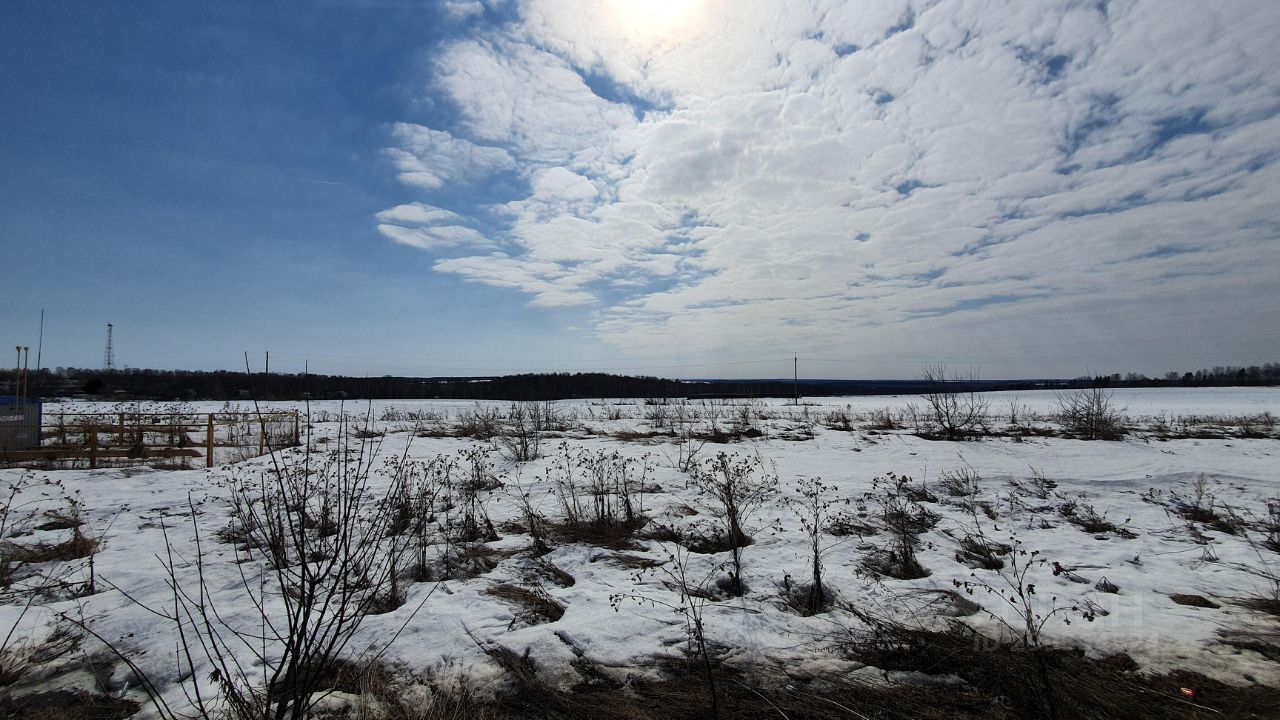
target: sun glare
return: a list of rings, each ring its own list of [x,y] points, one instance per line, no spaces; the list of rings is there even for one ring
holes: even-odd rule
[[[614,18],[622,30],[651,41],[660,39],[675,40],[686,34],[701,4],[701,0],[607,0]]]

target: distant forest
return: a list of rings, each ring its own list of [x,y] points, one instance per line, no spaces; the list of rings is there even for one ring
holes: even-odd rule
[[[514,401],[612,397],[710,398],[715,397],[789,397],[796,393],[803,396],[910,394],[932,387],[922,380],[800,380],[797,384],[788,379],[734,380],[681,380],[596,373],[554,373],[513,375],[497,377],[348,377],[344,376],[132,369],[113,371],[92,369],[60,368],[29,372],[26,383],[26,395],[31,398],[79,397],[114,400],[126,400],[361,399],[466,399]],[[961,383],[961,387],[985,390],[1019,390],[1091,387],[1195,387],[1280,385],[1280,362],[1248,367],[1218,367],[1183,373],[1170,372],[1156,379],[1135,373],[1069,379],[995,380]],[[0,395],[14,394],[15,370],[0,375]]]

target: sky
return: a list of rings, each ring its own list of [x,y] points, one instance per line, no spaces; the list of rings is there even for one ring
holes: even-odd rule
[[[110,322],[117,367],[236,369],[270,360],[272,371],[365,375],[485,375],[532,371],[604,371],[679,377],[787,377],[797,356],[802,377],[911,379],[932,362],[988,378],[1061,377],[1132,371],[1149,374],[1280,361],[1280,6],[1273,0],[1047,0],[1021,3],[967,0],[341,0],[194,3],[10,0],[0,5],[0,279],[0,342],[39,348],[43,367],[101,367]]]

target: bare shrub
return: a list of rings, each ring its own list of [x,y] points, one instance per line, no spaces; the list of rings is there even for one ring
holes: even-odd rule
[[[249,718],[303,720],[322,696],[326,680],[337,673],[342,656],[365,616],[382,608],[396,595],[396,559],[404,543],[388,532],[403,478],[393,466],[381,499],[371,496],[377,442],[354,441],[343,423],[337,448],[321,457],[309,449],[296,462],[283,461],[273,453],[271,469],[232,478],[237,525],[251,534],[249,557],[238,564],[244,596],[263,619],[259,625],[218,610],[206,581],[206,568],[217,556],[204,549],[193,499],[188,501],[195,537],[194,576],[190,577],[165,527],[164,571],[173,593],[169,607],[146,608],[174,625],[181,689],[192,710],[176,708],[124,649],[80,620],[77,624],[112,650],[134,672],[162,718]],[[321,532],[314,518],[323,516],[325,503],[332,503],[332,532]],[[207,681],[217,688],[213,695],[202,685]]]
[[[1170,492],[1169,508],[1175,513],[1188,521],[1188,525],[1194,530],[1193,523],[1200,523],[1212,529],[1234,536],[1242,536],[1245,532],[1245,522],[1227,506],[1219,502],[1211,488],[1210,480],[1201,472],[1192,483],[1190,494],[1185,497],[1175,492]]]
[[[548,531],[548,523],[541,511],[541,504],[550,493],[545,493],[536,499],[533,495],[533,488],[522,481],[518,470],[505,486],[506,494],[517,504],[524,524],[524,528],[530,536],[533,552],[537,555],[543,555],[550,551],[550,547],[547,543]]]
[[[469,437],[479,440],[488,440],[498,435],[501,430],[501,416],[496,407],[480,405],[478,402],[471,410],[461,411],[455,424],[455,431],[458,436]]]
[[[544,431],[544,419],[541,407],[536,403],[513,403],[502,426],[501,432],[496,436],[497,443],[506,458],[514,462],[527,462],[539,458],[542,435]]]
[[[711,596],[708,586],[712,579],[723,567],[723,563],[714,565],[701,577],[693,572],[690,552],[675,544],[671,549],[662,548],[667,557],[665,562],[650,569],[637,572],[633,577],[633,582],[640,583],[647,572],[658,573],[667,589],[677,593],[677,600],[673,602],[647,594],[629,593],[617,593],[610,597],[611,606],[618,612],[623,601],[629,599],[641,603],[674,611],[684,618],[687,640],[686,657],[690,664],[696,662],[700,664],[710,703],[710,717],[720,719],[720,705],[712,655],[704,620],[705,610]]]
[[[387,499],[391,504],[388,534],[394,536],[405,535],[405,551],[410,557],[409,576],[419,581],[429,580],[432,574],[433,553],[437,540],[443,540],[446,547],[442,557],[447,566],[449,537],[447,520],[442,523],[440,519],[454,507],[453,493],[458,464],[457,456],[441,454],[427,460],[411,460],[404,456],[392,457],[386,464],[390,473],[401,478],[396,491],[388,494]],[[326,522],[322,519],[321,532],[333,532],[336,528],[331,519]]]
[[[984,425],[990,401],[978,392],[979,378],[977,371],[972,369],[967,375],[953,374],[948,376],[946,367],[942,363],[924,366],[919,379],[929,387],[921,396],[926,405],[926,415],[946,440],[957,440],[971,435]]]
[[[822,419],[822,424],[829,429],[847,432],[853,431],[851,406],[846,405],[844,409],[838,409],[827,412]]]
[[[868,498],[876,500],[880,506],[881,522],[887,531],[888,539],[886,545],[864,558],[863,567],[877,574],[902,579],[916,579],[929,576],[929,571],[920,564],[916,556],[917,535],[933,527],[941,519],[938,514],[921,506],[911,493],[910,478],[889,473],[885,477],[873,479],[873,492],[868,494]]]
[[[824,484],[820,477],[802,478],[796,483],[795,494],[785,501],[799,517],[801,526],[807,537],[810,563],[811,580],[807,587],[796,588],[802,596],[802,614],[813,615],[823,612],[831,600],[831,595],[823,583],[823,555],[832,548],[832,543],[824,543],[824,536],[830,533],[840,516],[832,510],[840,501],[830,496],[831,486]],[[793,588],[787,587],[786,591],[791,592]]]
[[[459,469],[460,478],[448,486],[451,493],[448,509],[450,514],[445,523],[451,539],[456,542],[474,542],[480,540],[491,541],[499,539],[487,510],[489,492],[501,488],[503,484],[496,474],[484,447],[476,446],[460,452]],[[461,512],[452,513],[455,509]]]
[[[729,593],[737,597],[745,591],[742,581],[742,550],[753,541],[748,531],[756,511],[777,492],[778,480],[776,469],[767,465],[759,455],[745,457],[720,453],[715,457],[694,468],[691,474],[692,481],[717,514],[722,525],[723,539],[731,551],[731,566],[729,584]]]
[[[973,497],[978,492],[979,475],[970,468],[961,468],[942,472],[938,486],[951,497]]]
[[[760,401],[742,401],[730,405],[730,433],[737,438],[752,437],[761,437],[764,433],[756,424],[759,419]]]
[[[1056,418],[1066,432],[1072,435],[1090,440],[1103,439],[1115,439],[1123,435],[1122,414],[1112,405],[1112,392],[1096,387],[1068,393],[1056,393],[1058,409]]]
[[[690,406],[684,399],[671,406],[670,426],[675,436],[676,448],[676,456],[671,462],[676,469],[683,473],[688,473],[697,464],[701,451],[708,441],[707,435],[699,435],[697,428],[701,415],[698,411]]]
[[[643,417],[649,423],[653,430],[659,431],[670,429],[671,423],[668,402],[665,398],[652,398],[644,400],[644,406]]]
[[[877,430],[894,430],[899,428],[898,424],[895,420],[893,412],[891,408],[884,408],[871,410],[868,414],[868,423],[867,428]]]
[[[644,523],[644,497],[650,467],[647,456],[638,460],[626,457],[618,452],[592,451],[562,443],[555,460],[547,470],[564,514],[564,526],[560,529],[578,539],[595,538],[615,544],[623,541]]]

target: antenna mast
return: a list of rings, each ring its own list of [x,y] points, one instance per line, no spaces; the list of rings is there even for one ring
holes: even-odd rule
[[[113,325],[108,322],[107,327],[106,346],[104,356],[104,369],[109,370],[115,370],[115,358],[113,348]]]

